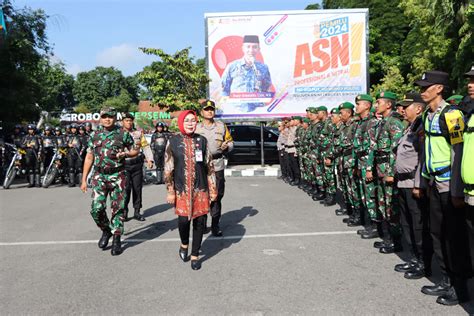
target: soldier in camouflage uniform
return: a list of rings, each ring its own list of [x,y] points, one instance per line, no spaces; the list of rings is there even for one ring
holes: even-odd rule
[[[314,187],[315,189],[312,198],[319,201],[325,199],[325,192],[323,178],[323,163],[320,159],[319,146],[319,136],[323,127],[322,119],[324,115],[320,114],[321,108],[317,106],[313,111],[316,117],[315,122],[312,126],[310,142],[310,148],[312,163],[312,168],[314,175]]]
[[[300,176],[300,183],[298,184],[298,188],[302,189],[304,182],[303,175],[304,177],[303,170],[304,168],[302,158],[303,153],[302,152],[302,143],[305,131],[303,127],[303,118],[299,116],[295,116],[297,117],[293,118],[299,122],[296,128],[295,138],[294,142],[296,150],[296,155],[298,163]]]
[[[118,255],[122,253],[120,237],[123,232],[125,189],[126,180],[124,162],[124,158],[131,158],[139,155],[139,149],[135,144],[130,134],[115,125],[116,116],[116,112],[114,108],[106,107],[100,111],[100,122],[102,126],[92,134],[87,147],[87,153],[84,164],[84,170],[81,185],[81,191],[87,192],[87,176],[93,164],[95,172],[92,181],[92,201],[91,214],[98,227],[102,230],[103,234],[98,243],[99,248],[104,249],[107,247],[109,239],[113,234],[113,242],[111,250],[111,255]],[[110,222],[106,212],[106,199],[110,194],[112,212]],[[127,153],[125,149],[129,150]]]
[[[311,189],[309,170],[310,162],[308,156],[308,147],[309,139],[308,135],[310,130],[309,131],[310,118],[303,118],[300,140],[299,139],[300,147],[300,166],[302,177],[303,184],[301,188],[306,192]]]
[[[343,220],[344,223],[348,223],[352,226],[354,221],[360,213],[360,199],[354,187],[358,188],[355,184],[356,178],[354,170],[353,141],[356,129],[358,124],[353,114],[354,105],[349,102],[344,102],[339,107],[341,118],[344,124],[341,129],[339,138],[339,142],[342,165],[342,187],[346,204],[347,213],[351,216]]]
[[[342,156],[341,158],[342,153],[339,141],[340,137],[341,130],[344,125],[341,119],[339,107],[331,109],[331,120],[334,125],[334,129],[332,138],[332,142],[325,160],[325,165],[333,165],[334,179],[334,192],[336,192],[336,187],[342,187]],[[341,208],[336,210],[336,215],[346,215],[347,211],[345,207],[341,205]],[[336,183],[339,184],[336,186]]]
[[[308,165],[308,169],[309,181],[311,185],[311,189],[307,191],[309,195],[313,196],[314,201],[315,199],[315,195],[319,192],[317,188],[317,184],[315,175],[316,171],[315,167],[316,165],[316,157],[315,153],[316,147],[315,138],[318,132],[319,124],[319,119],[317,114],[319,109],[315,107],[308,107],[308,117],[311,121],[311,122],[308,128],[307,137],[308,141],[307,142],[308,153],[307,155],[309,164]]]
[[[377,130],[376,140],[374,149],[375,159],[377,190],[377,210],[383,218],[382,225],[384,229],[383,242],[375,242],[374,247],[379,248],[380,253],[390,253],[402,251],[401,238],[401,229],[399,219],[399,210],[395,199],[391,198],[396,195],[396,187],[394,179],[395,153],[395,148],[399,140],[403,135],[404,128],[403,119],[400,114],[393,110],[395,107],[397,97],[395,93],[388,91],[383,91],[377,94],[377,113],[384,116]]]
[[[377,232],[374,221],[378,220],[377,215],[375,201],[375,183],[373,179],[367,180],[366,176],[368,171],[372,171],[373,161],[373,153],[370,149],[370,139],[375,140],[375,134],[379,121],[373,113],[372,108],[373,98],[367,94],[362,94],[356,97],[356,113],[358,113],[360,118],[359,124],[354,137],[354,153],[356,160],[360,194],[363,206],[363,212],[360,219],[365,229],[357,231],[364,239],[377,237]]]
[[[328,118],[327,109],[324,105],[319,108],[319,114],[318,114],[321,119],[323,126],[320,133],[319,138],[319,159],[321,162],[323,170],[323,187],[325,191],[325,199],[320,201],[326,206],[331,206],[336,204],[335,196],[336,190],[335,183],[334,166],[330,160],[328,164],[327,159],[330,153],[330,148],[333,141],[335,126],[331,118]]]

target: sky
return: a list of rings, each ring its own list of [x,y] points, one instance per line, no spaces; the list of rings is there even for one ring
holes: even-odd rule
[[[215,12],[302,10],[309,4],[321,1],[317,0],[175,0],[21,0],[12,0],[16,8],[27,6],[33,9],[43,9],[49,17],[47,27],[48,42],[53,45],[53,52],[56,58],[64,63],[68,72],[75,75],[79,72],[91,70],[97,66],[112,66],[120,70],[126,75],[133,75],[158,58],[143,54],[137,47],[160,48],[170,54],[187,47],[192,47],[191,54],[197,58],[205,58],[205,43],[204,14]]]

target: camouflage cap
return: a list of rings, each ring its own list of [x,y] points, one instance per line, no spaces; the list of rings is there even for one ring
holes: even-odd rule
[[[352,110],[354,109],[354,105],[352,103],[348,102],[344,102],[339,105],[339,110],[344,109],[348,109]]]
[[[397,96],[396,93],[389,91],[381,91],[377,93],[376,98],[377,100],[382,98],[387,99],[389,99],[395,101],[397,100]]]
[[[373,103],[373,98],[368,94],[359,94],[355,99],[356,104],[359,101],[367,101]]]
[[[452,105],[457,105],[462,101],[463,97],[462,95],[454,95],[450,96],[450,97],[445,100]]]
[[[103,107],[100,111],[100,115],[101,117],[105,115],[107,115],[111,116],[116,117],[117,112],[115,108],[106,106],[108,107]]]

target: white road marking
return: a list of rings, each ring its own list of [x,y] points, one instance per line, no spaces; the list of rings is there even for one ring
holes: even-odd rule
[[[298,233],[276,234],[245,235],[241,236],[208,237],[207,239],[205,236],[205,240],[219,241],[220,240],[238,240],[245,239],[268,238],[295,237],[325,236],[334,235],[342,235],[355,234],[357,231],[333,231],[331,232],[316,232]],[[98,242],[98,240],[79,240],[75,241],[43,241],[21,242],[0,242],[0,246],[22,246],[45,245],[62,245],[85,244],[94,244]],[[181,240],[178,238],[169,238],[147,239],[136,239],[132,238],[125,239],[121,242],[130,243],[155,242],[178,242]]]

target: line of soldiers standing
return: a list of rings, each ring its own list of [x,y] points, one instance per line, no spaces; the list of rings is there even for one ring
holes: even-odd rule
[[[395,266],[395,271],[403,273],[406,279],[417,279],[431,276],[431,265],[433,255],[441,269],[441,279],[433,286],[424,286],[421,290],[424,294],[438,296],[437,303],[445,305],[455,305],[469,300],[467,279],[473,277],[474,246],[474,170],[472,162],[474,157],[474,66],[465,76],[470,79],[467,85],[468,93],[467,97],[453,96],[444,101],[449,84],[449,74],[439,71],[427,71],[415,84],[421,88],[421,93],[409,93],[398,103],[396,93],[388,91],[378,92],[375,102],[369,94],[360,94],[355,100],[356,105],[346,101],[331,111],[330,118],[326,107],[308,107],[306,118],[294,117],[282,120],[278,145],[281,161],[282,179],[291,185],[297,186],[325,205],[330,206],[336,204],[336,187],[341,190],[343,203],[335,215],[350,215],[342,220],[349,226],[365,226],[356,232],[364,239],[383,238],[373,244],[383,254],[402,252],[402,237],[407,243],[411,259]]]

